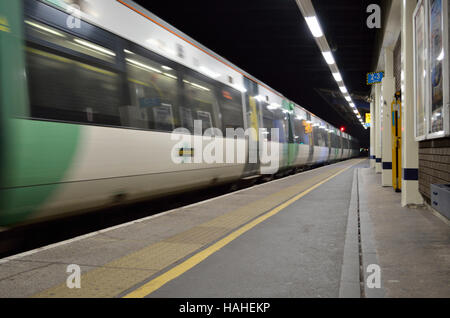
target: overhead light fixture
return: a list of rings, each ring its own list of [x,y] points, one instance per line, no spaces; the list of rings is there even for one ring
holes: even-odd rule
[[[342,81],[342,77],[340,73],[338,72],[336,73],[332,73],[335,80],[338,82]]]
[[[174,70],[172,68],[164,65],[161,67],[165,70]]]
[[[351,96],[345,96],[345,99],[349,102],[351,102],[353,100],[349,97]]]
[[[305,19],[307,23],[310,30],[314,37],[318,38],[323,36],[323,33],[319,23],[315,15],[310,17],[305,17]]]
[[[341,92],[345,94],[346,93],[348,93],[348,91],[346,87],[345,86],[341,86],[339,87],[341,91]]]
[[[354,113],[357,114],[358,114],[358,110],[354,109]]]
[[[352,102],[348,104],[353,108],[356,108],[355,104]]]
[[[334,57],[333,56],[331,52],[329,51],[327,52],[322,52],[323,55],[327,63],[328,64],[330,65],[335,63]]]

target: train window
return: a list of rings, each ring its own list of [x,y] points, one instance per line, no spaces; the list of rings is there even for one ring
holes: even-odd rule
[[[274,123],[275,117],[274,110],[274,106],[266,103],[263,103],[262,108],[262,116],[263,128],[266,128],[267,132],[267,140],[270,142],[272,138],[271,131],[272,128],[275,128],[275,121]]]
[[[322,147],[326,147],[326,144],[325,133],[324,129],[319,126],[321,124],[315,124],[318,125],[313,128],[314,134],[314,145],[317,146]]]
[[[197,120],[202,122],[202,133],[204,133],[207,128],[221,128],[218,125],[218,108],[217,99],[215,93],[215,88],[210,84],[192,76],[186,75],[183,80],[184,86],[184,95],[183,104],[180,108],[180,123],[184,126],[181,126],[188,129],[192,132],[194,132],[194,121]]]
[[[80,62],[74,59],[68,58],[42,50],[28,47],[26,51],[27,73],[31,111],[31,116],[37,118],[86,123],[92,123],[108,125],[121,125],[118,110],[121,97],[121,82],[119,74],[92,65]]]
[[[306,122],[303,120],[299,118],[295,118],[293,119],[294,133],[294,143],[303,144],[309,144],[309,138],[307,133],[306,135],[305,126]]]
[[[340,145],[339,136],[333,131],[331,135],[332,139],[332,148],[340,148]]]
[[[173,131],[175,125],[174,116],[175,107],[178,95],[177,72],[169,67],[127,50],[125,50],[125,58],[127,69],[127,74],[131,100],[131,106],[121,106],[120,110],[123,126],[164,131]]]
[[[226,128],[234,128],[232,129],[240,128],[244,128],[244,122],[242,104],[242,94],[238,91],[234,89],[226,87],[220,91],[220,102],[222,118],[224,133]]]
[[[284,109],[276,109],[275,114],[276,121],[275,122],[275,128],[279,128],[279,139],[280,143],[288,143],[289,141],[289,135],[288,131],[289,127],[288,120],[289,119],[288,115],[288,111]]]
[[[55,45],[69,49],[110,63],[115,63],[116,55],[113,51],[104,47],[86,40],[76,37],[70,34],[35,21],[25,19],[27,35]]]
[[[329,147],[329,139],[328,132],[325,127],[327,126],[322,126],[323,128],[321,129],[322,137],[323,135],[324,145],[322,146],[326,147]]]

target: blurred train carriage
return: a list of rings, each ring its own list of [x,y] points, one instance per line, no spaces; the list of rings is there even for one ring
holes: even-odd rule
[[[279,173],[287,173],[301,167],[347,159],[359,155],[359,146],[356,140],[315,116],[131,1],[102,1],[24,0],[20,1],[1,1],[0,6],[0,69],[0,225],[5,226],[41,220],[74,212],[111,205],[119,197],[128,202],[224,183],[236,182],[241,179],[264,174],[260,163],[202,163],[176,164],[171,159],[172,149],[177,141],[171,140],[171,131],[183,126],[193,132],[194,120],[202,121],[203,130],[214,126],[224,132],[229,128],[268,128],[267,139],[271,143],[270,128],[279,128]],[[80,21],[71,22],[72,1],[81,6]],[[236,138],[233,143],[248,148],[248,138]],[[191,138],[202,139],[202,134]]]

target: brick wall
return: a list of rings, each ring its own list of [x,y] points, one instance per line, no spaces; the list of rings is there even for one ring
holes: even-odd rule
[[[419,143],[419,191],[429,203],[430,201],[430,184],[450,184],[450,138],[442,138],[439,139],[423,141]]]

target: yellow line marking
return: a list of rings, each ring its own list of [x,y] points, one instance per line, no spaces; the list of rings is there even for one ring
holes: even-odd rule
[[[243,234],[269,218],[275,215],[301,198],[310,192],[356,165],[366,160],[367,159],[363,159],[343,169],[292,198],[270,211],[238,229],[222,239],[205,249],[194,255],[182,263],[178,265],[135,290],[127,294],[122,298],[142,298],[152,293],[166,284],[200,263],[213,254]]]

